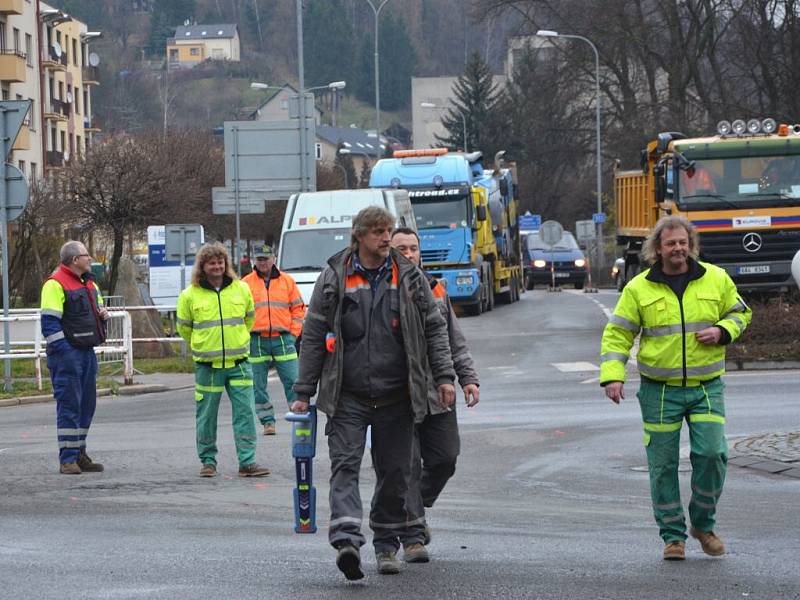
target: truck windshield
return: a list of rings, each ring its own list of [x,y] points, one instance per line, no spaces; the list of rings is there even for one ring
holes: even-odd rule
[[[467,227],[469,223],[467,196],[460,196],[456,198],[450,197],[440,200],[429,199],[423,200],[415,198],[412,203],[418,230],[438,228],[444,228],[455,229],[461,227]]]
[[[724,208],[746,208],[800,205],[800,156],[778,156],[713,159],[695,161],[693,169],[679,171],[678,182],[678,206],[683,210],[700,210]]]
[[[294,271],[323,269],[327,264],[328,258],[345,248],[350,242],[350,229],[343,228],[339,229],[311,229],[284,233],[282,242],[281,257],[279,268],[285,271]]]

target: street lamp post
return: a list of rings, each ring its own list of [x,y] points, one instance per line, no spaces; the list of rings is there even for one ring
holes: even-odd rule
[[[376,134],[379,149],[381,145],[380,116],[380,98],[379,75],[379,18],[380,12],[389,0],[382,0],[377,7],[373,0],[367,0],[374,13],[375,40],[374,53],[374,67],[375,89],[376,119]]]
[[[344,179],[344,185],[345,189],[349,189],[349,184],[348,179],[347,172],[343,165],[340,164],[334,161],[330,161],[331,165],[338,168],[342,171]],[[326,163],[329,161],[325,161]]]
[[[462,119],[463,129],[464,152],[468,152],[467,129],[466,119],[464,114],[461,110],[454,106],[450,107],[450,109],[458,113]],[[423,102],[419,104],[423,108],[443,110],[448,110],[444,107],[440,107],[434,103],[428,102]]]
[[[596,115],[596,170],[597,210],[598,215],[602,213],[602,177],[601,154],[601,106],[600,83],[599,54],[595,44],[585,37],[579,35],[563,34],[550,30],[540,30],[535,34],[540,37],[576,39],[588,43],[594,52],[595,60]],[[596,223],[597,246],[597,265],[598,269],[602,269],[604,260],[603,251],[603,227],[602,222]]]

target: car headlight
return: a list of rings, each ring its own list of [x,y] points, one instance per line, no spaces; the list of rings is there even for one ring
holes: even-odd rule
[[[574,262],[574,263],[576,267],[584,267],[586,262],[585,259],[576,259]]]
[[[533,261],[533,263],[534,267],[539,268],[543,268],[547,265],[545,260],[538,259]]]
[[[456,280],[456,284],[459,285],[472,285],[474,280],[472,276],[467,276],[463,277],[457,277]]]

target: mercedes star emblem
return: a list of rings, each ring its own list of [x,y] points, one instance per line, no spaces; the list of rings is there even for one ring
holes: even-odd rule
[[[763,243],[762,238],[758,233],[753,232],[749,232],[743,236],[742,241],[743,246],[746,251],[751,253],[755,253],[761,249]]]

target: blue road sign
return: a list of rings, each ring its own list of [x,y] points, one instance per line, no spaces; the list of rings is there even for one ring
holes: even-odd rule
[[[604,213],[594,213],[593,215],[593,219],[592,219],[594,223],[604,223],[606,220],[606,214]]]
[[[536,215],[528,213],[520,216],[519,219],[519,228],[522,230],[539,230],[541,226],[541,215]]]

